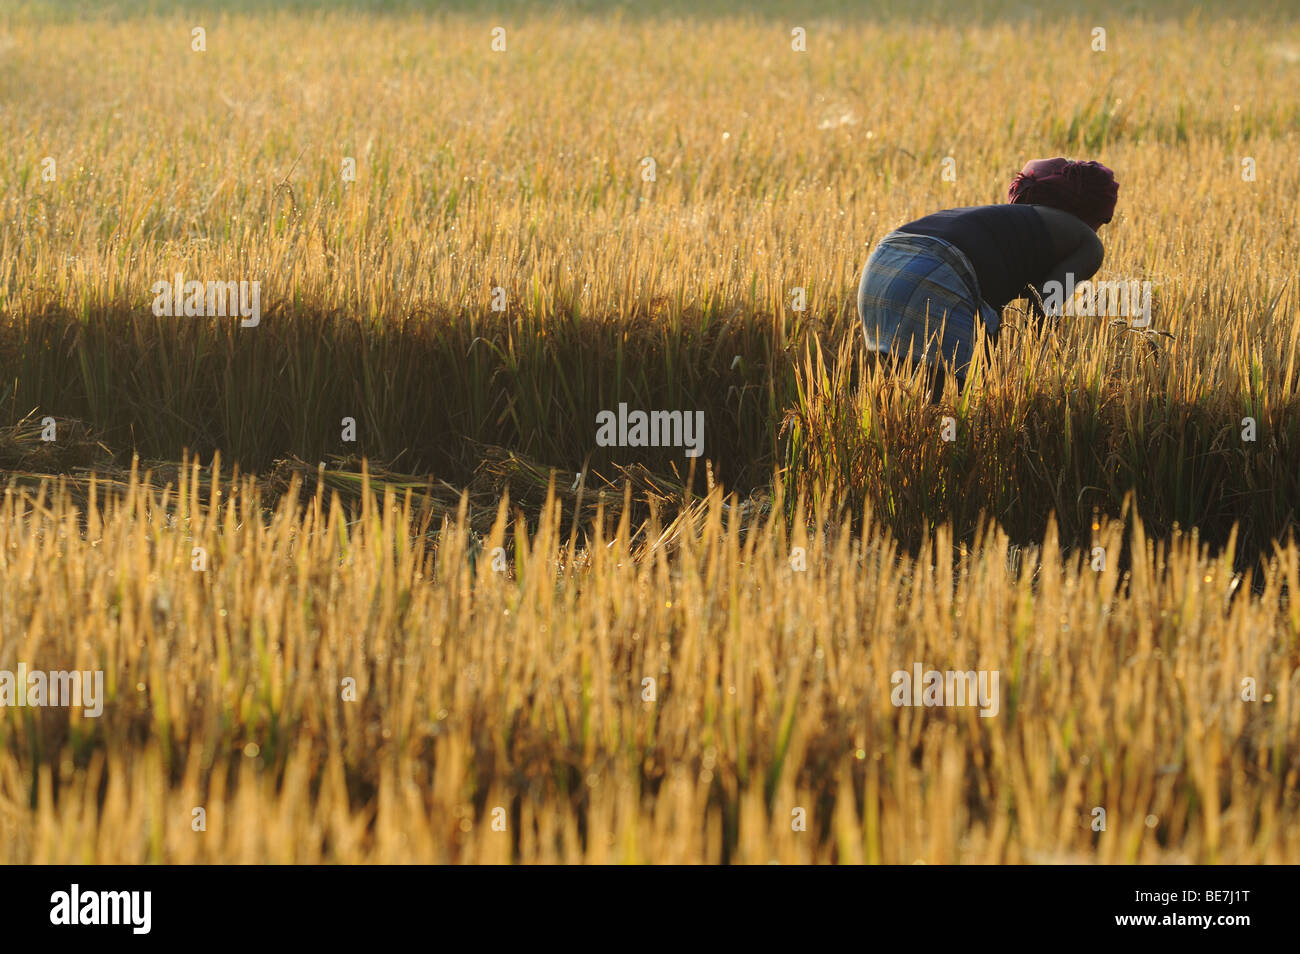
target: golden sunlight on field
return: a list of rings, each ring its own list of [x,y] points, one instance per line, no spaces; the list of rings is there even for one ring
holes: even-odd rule
[[[1300,33],[1293,19],[1221,11],[1213,22],[1176,3],[1143,17],[1105,2],[1085,19],[987,3],[978,19],[954,22],[945,3],[789,17],[773,5],[613,13],[594,3],[548,12],[359,12],[342,3],[290,14],[241,0],[232,12],[195,19],[133,9],[75,18],[42,1],[0,14],[0,853],[0,862],[1300,863],[1299,545],[1292,539],[1300,500]],[[1152,326],[1074,315],[1045,333],[1012,305],[996,352],[938,400],[864,359],[855,293],[871,245],[897,225],[935,209],[998,202],[1027,158],[1099,158],[1121,183],[1099,278],[1152,285]],[[598,443],[597,421],[623,406],[700,414],[703,454]],[[28,697],[27,672],[87,672],[85,708]],[[258,284],[215,318],[186,314],[187,282]]]

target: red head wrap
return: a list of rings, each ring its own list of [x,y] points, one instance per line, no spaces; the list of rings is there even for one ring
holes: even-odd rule
[[[1014,179],[1008,191],[1008,201],[1012,203],[1047,205],[1075,215],[1095,230],[1102,224],[1111,221],[1117,200],[1118,184],[1111,169],[1095,161],[1075,161],[1062,158],[1031,160]]]

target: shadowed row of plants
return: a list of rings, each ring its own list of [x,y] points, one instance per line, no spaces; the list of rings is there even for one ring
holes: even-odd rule
[[[447,480],[466,482],[479,464],[477,445],[504,446],[564,470],[613,473],[613,467],[638,464],[683,480],[696,462],[680,447],[601,447],[597,441],[599,412],[663,410],[705,414],[704,451],[725,484],[748,488],[770,477],[779,394],[792,392],[793,366],[780,369],[782,381],[772,382],[771,342],[758,321],[742,320],[736,312],[690,314],[672,323],[511,316],[461,320],[421,316],[372,323],[328,315],[270,315],[259,328],[241,329],[236,323],[96,313],[82,317],[51,311],[0,326],[0,412],[9,426],[26,421],[32,454],[45,453],[36,437],[34,420],[47,414],[84,423],[125,462],[132,456],[176,460],[187,449],[206,458],[217,451],[247,471],[264,471],[284,456],[316,461],[337,454],[391,461],[410,473],[432,472]],[[355,442],[343,441],[343,418],[355,420]],[[21,453],[8,466],[21,466]]]
[[[784,423],[785,485],[842,500],[867,500],[900,541],[913,548],[938,526],[951,523],[960,539],[971,539],[986,518],[996,520],[1016,541],[1039,539],[1052,519],[1069,545],[1090,548],[1099,515],[1119,517],[1130,492],[1149,533],[1163,537],[1196,527],[1202,540],[1218,549],[1235,534],[1242,560],[1255,559],[1295,532],[1300,501],[1300,398],[1295,381],[1267,383],[1247,366],[1236,390],[1195,392],[1179,389],[1158,344],[1107,340],[1107,330],[1099,327],[1084,359],[1071,364],[1038,360],[1044,340],[1032,333],[975,370],[974,384],[959,394],[949,379],[942,402],[927,402],[920,373],[901,374],[870,362],[855,341],[845,342],[829,361],[816,343],[807,350],[798,376],[800,392]]]
[[[397,473],[465,487],[481,473],[484,446],[503,448],[535,463],[543,487],[551,467],[573,480],[611,481],[631,467],[701,493],[713,482],[744,496],[766,488],[776,470],[789,498],[802,491],[857,505],[868,500],[900,540],[913,547],[936,525],[952,522],[966,540],[988,515],[1021,542],[1040,538],[1051,513],[1072,545],[1087,546],[1096,514],[1118,515],[1130,491],[1152,534],[1197,527],[1205,541],[1221,546],[1238,524],[1242,554],[1258,554],[1292,530],[1300,494],[1300,402],[1295,379],[1267,370],[1245,338],[1226,344],[1218,373],[1226,387],[1209,391],[1176,360],[1179,343],[1100,322],[1080,331],[1079,362],[1058,361],[1059,336],[1010,331],[964,392],[949,388],[937,404],[926,401],[918,380],[866,366],[855,330],[842,314],[824,322],[839,350],[828,360],[817,333],[781,347],[770,320],[719,308],[720,315],[688,315],[676,321],[433,317],[374,323],[336,316],[272,315],[254,330],[218,322],[93,313],[83,318],[51,311],[0,326],[0,409],[10,427],[0,442],[0,466],[23,471],[59,471],[93,462],[82,450],[94,444],[119,468],[132,459],[179,460],[187,450],[206,460],[217,452],[246,472],[267,473],[281,460],[370,459]],[[688,459],[683,448],[598,447],[597,414],[628,409],[704,411],[704,456]],[[68,424],[55,442],[41,440],[45,415]],[[342,441],[343,418],[355,420],[356,443]]]

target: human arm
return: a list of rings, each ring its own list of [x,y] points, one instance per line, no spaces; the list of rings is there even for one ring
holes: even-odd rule
[[[1063,305],[1065,290],[1074,288],[1080,283],[1089,279],[1099,270],[1104,258],[1104,247],[1095,231],[1075,216],[1053,208],[1034,206],[1046,227],[1052,243],[1055,263],[1040,281],[1031,285],[1030,305],[1035,316],[1041,318],[1044,312],[1043,303],[1053,304]]]

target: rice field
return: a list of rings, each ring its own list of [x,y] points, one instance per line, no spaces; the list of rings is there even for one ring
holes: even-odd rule
[[[163,3],[23,0],[0,11],[0,816],[0,861],[7,863],[1300,863],[1300,608],[1292,600],[1300,579],[1300,292],[1300,28],[1291,5],[1065,3],[1047,13],[1014,3],[727,4],[238,2],[177,13]],[[1152,283],[1153,324],[1076,315],[1043,332],[1014,304],[993,356],[938,401],[865,359],[855,308],[858,274],[875,239],[934,209],[999,201],[1025,159],[1057,155],[1105,161],[1121,184],[1100,278]],[[703,451],[602,444],[598,421],[621,407],[700,415]],[[7,698],[5,676],[19,669],[103,673],[102,712]],[[185,314],[184,282],[258,284],[257,313]],[[992,698],[925,700],[930,672],[978,675]]]

